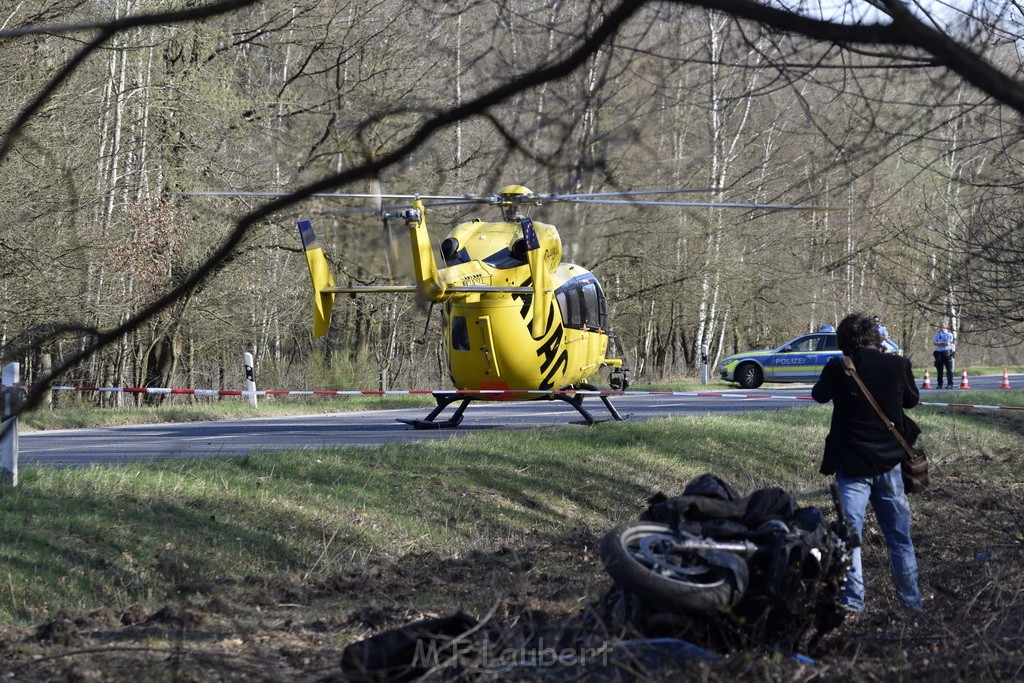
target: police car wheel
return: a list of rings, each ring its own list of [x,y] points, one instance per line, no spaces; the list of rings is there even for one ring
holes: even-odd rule
[[[763,384],[764,379],[762,370],[756,363],[745,363],[737,368],[735,376],[737,381],[742,388],[749,389],[754,389]]]

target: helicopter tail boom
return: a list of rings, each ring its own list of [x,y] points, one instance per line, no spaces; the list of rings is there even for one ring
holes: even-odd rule
[[[461,295],[474,294],[501,293],[534,293],[534,287],[474,285],[456,285],[445,288],[445,300],[451,299]],[[416,293],[420,289],[415,285],[367,285],[365,286],[333,286],[322,288],[321,293],[365,294],[370,293]]]
[[[313,332],[313,337],[320,337],[327,334],[334,301],[336,288],[324,253],[318,244],[310,220],[300,220],[298,225],[305,255],[314,291],[313,304],[313,315],[314,319]]]

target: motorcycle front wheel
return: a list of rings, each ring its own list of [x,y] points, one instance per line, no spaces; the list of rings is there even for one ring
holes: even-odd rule
[[[745,560],[732,552],[716,550],[683,550],[678,542],[679,537],[669,526],[650,522],[635,522],[618,525],[606,534],[601,543],[601,556],[607,572],[622,588],[662,611],[673,610],[693,612],[707,612],[736,604],[742,599],[749,581],[749,570]]]

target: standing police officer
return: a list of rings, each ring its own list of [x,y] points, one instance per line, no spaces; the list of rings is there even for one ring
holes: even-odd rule
[[[873,322],[876,324],[880,338],[883,342],[889,338],[889,333],[887,329],[880,321],[879,316],[875,315],[873,318]]]
[[[942,388],[943,367],[945,369],[947,378],[946,388],[953,388],[952,352],[954,341],[952,333],[948,329],[948,325],[946,321],[941,321],[939,328],[934,337],[933,341],[935,348],[934,353],[935,365],[937,372],[937,388]]]

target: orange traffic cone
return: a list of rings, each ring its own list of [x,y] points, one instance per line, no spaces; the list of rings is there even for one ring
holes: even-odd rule
[[[961,389],[970,389],[966,367],[962,373],[961,383],[959,387]]]
[[[1007,370],[1004,366],[1002,380],[1001,389],[1011,389]]]
[[[924,374],[923,383],[921,389],[931,389],[932,387],[929,372],[927,368]]]

